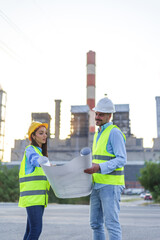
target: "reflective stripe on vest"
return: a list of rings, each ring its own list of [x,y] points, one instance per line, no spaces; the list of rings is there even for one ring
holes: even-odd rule
[[[44,180],[48,181],[47,180],[47,177],[45,176],[32,176],[28,177],[24,177],[19,179],[19,181],[20,183],[30,181]]]
[[[36,190],[32,191],[24,191],[20,193],[21,198],[22,197],[24,196],[37,195],[42,195],[46,194],[46,191],[48,194],[48,189],[47,191],[45,190]]]
[[[25,174],[26,154],[25,152],[24,155],[21,165],[19,173],[20,192],[19,205],[21,207],[25,207],[37,205],[42,205],[47,206],[48,200],[48,194],[50,186],[48,181],[42,168],[40,167],[35,167],[34,171],[33,172],[29,174]],[[35,150],[36,154],[37,153],[41,156],[43,156],[41,152],[40,152],[38,148],[32,145],[32,146]]]
[[[116,158],[114,157],[106,156],[98,155],[94,155],[93,154],[92,159],[97,159],[106,160],[110,160]]]
[[[111,130],[116,127],[117,129],[118,127],[114,125],[109,125],[102,133],[96,144],[96,141],[98,133],[99,132],[95,133],[93,144],[92,154],[92,162],[95,163],[99,164],[100,163],[106,162],[115,158],[115,155],[111,154],[107,152],[106,148]],[[123,185],[125,184],[124,177],[124,167],[116,169],[114,171],[108,174],[94,173],[93,176],[93,182],[99,183],[102,184],[119,185]],[[124,138],[125,140],[125,136],[123,133]]]

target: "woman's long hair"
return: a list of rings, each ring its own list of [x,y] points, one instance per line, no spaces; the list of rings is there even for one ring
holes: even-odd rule
[[[46,143],[42,144],[42,152],[43,156],[44,156],[48,157],[47,144],[47,140],[46,138]],[[35,146],[36,147],[40,147],[37,142],[33,139],[32,134],[35,136],[35,134],[38,129],[38,127],[31,135],[31,145]]]

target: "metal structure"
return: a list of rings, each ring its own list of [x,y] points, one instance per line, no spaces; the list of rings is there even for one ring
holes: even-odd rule
[[[4,145],[5,129],[5,122],[6,110],[6,106],[7,96],[6,92],[1,89],[3,88],[0,88],[0,161],[3,161],[4,151]]]
[[[71,106],[71,136],[74,137],[72,136],[85,137],[83,136],[88,137],[89,129],[89,118],[88,113],[90,109],[89,109],[88,105],[81,105],[79,106]]]
[[[58,140],[60,135],[60,122],[61,108],[61,100],[55,100],[55,139]]]
[[[157,121],[157,138],[160,138],[160,96],[156,96],[158,97],[155,97],[156,101],[156,107]]]
[[[32,121],[38,121],[44,123],[48,123],[48,138],[50,138],[50,126],[51,116],[47,113],[41,112],[43,113],[32,113],[32,116],[31,114]]]
[[[95,114],[93,110],[92,112],[92,108],[96,107],[95,106],[95,73],[95,60],[96,56],[95,52],[91,51],[90,50],[87,54],[87,105],[88,105],[90,109],[89,114],[90,119],[89,120],[89,131],[90,133],[94,133],[95,131],[95,123],[94,116]]]
[[[126,136],[127,137],[129,137],[131,134],[130,128],[129,111],[129,104],[119,104],[115,105],[115,107],[116,112],[113,115],[113,124],[117,125],[122,131]]]

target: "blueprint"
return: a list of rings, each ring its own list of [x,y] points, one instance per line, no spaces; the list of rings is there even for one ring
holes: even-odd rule
[[[91,152],[90,154],[82,156],[81,155],[63,164],[56,164],[50,165],[48,158],[44,157],[40,157],[39,162],[44,171],[51,186],[55,194],[58,198],[76,198],[86,196],[90,194],[92,189],[92,175],[84,173],[84,169],[89,168],[92,166],[92,157]]]

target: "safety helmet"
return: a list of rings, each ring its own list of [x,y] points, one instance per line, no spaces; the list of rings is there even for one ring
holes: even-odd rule
[[[47,130],[48,128],[48,124],[46,123],[42,123],[37,121],[33,121],[35,122],[32,122],[28,130],[28,137],[31,142],[31,134],[37,129],[42,126],[44,126]]]
[[[101,99],[100,99],[97,104],[92,110],[96,111],[94,112],[110,113],[115,113],[115,107],[111,100],[106,97]]]

